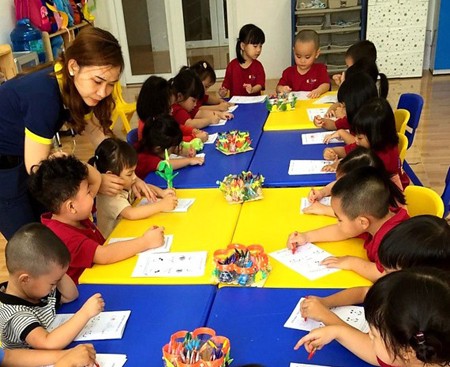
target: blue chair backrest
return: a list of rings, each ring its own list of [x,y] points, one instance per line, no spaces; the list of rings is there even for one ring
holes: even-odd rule
[[[412,93],[406,93],[401,95],[398,104],[397,109],[407,109],[410,113],[410,118],[406,130],[405,134],[408,139],[408,149],[410,148],[413,142],[416,130],[418,126],[420,119],[424,101],[422,96],[418,94]]]
[[[131,130],[130,130],[128,134],[127,135],[126,139],[128,143],[134,146],[134,145],[138,140],[138,129],[136,128]]]
[[[445,181],[445,187],[443,193],[441,197],[443,201],[444,205],[444,213],[443,217],[446,218],[450,211],[450,167],[449,167]]]

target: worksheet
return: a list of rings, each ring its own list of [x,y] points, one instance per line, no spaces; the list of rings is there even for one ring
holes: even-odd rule
[[[204,144],[214,144],[218,136],[218,133],[213,133],[215,134],[209,134],[208,139]]]
[[[105,354],[97,353],[96,356],[96,362],[99,366],[100,367],[123,367],[127,360],[127,356],[124,354]]]
[[[310,243],[296,247],[294,255],[291,250],[287,248],[270,253],[271,256],[286,266],[297,272],[310,280],[315,280],[324,276],[340,271],[340,269],[332,268],[328,268],[320,264],[322,260],[333,255],[327,252],[311,243]]]
[[[82,330],[73,341],[85,341],[98,340],[117,339],[121,339],[127,322],[132,311],[128,310],[126,311],[110,311],[102,312],[89,320],[89,321]],[[57,314],[55,319],[47,329],[50,332],[70,319],[75,314]]]
[[[266,95],[262,95],[258,96],[233,96],[229,101],[230,103],[241,104],[245,104],[260,103],[264,102],[267,97]]]
[[[199,252],[186,252],[154,254],[140,254],[136,265],[132,273],[132,277],[193,277],[202,276],[205,271],[205,266],[207,255],[207,251],[201,251]]]
[[[303,213],[303,210],[311,205],[311,204],[308,199],[309,198],[301,198],[300,203],[300,213]],[[318,201],[324,205],[331,206],[331,196],[327,196]]]
[[[229,107],[227,112],[233,113],[231,112],[233,112],[240,106],[236,105],[233,105],[235,106],[231,106]]]
[[[318,99],[313,103],[315,104],[332,104],[337,102],[337,94],[334,94],[330,95],[326,95]]]
[[[187,157],[177,155],[175,154],[170,154],[169,157],[169,159],[178,159],[185,158]],[[204,153],[198,153],[197,152],[196,157],[203,157],[203,158],[207,155]]]
[[[297,91],[293,92],[289,92],[291,93],[299,100],[309,100],[309,96],[308,98],[309,93],[312,93],[309,91]]]
[[[302,142],[303,145],[324,144],[324,140],[326,136],[330,135],[334,132],[330,131],[329,131],[324,132],[308,133],[301,134],[301,138]],[[334,138],[329,141],[329,143],[339,143],[344,142],[338,138]]]
[[[171,211],[167,211],[171,213],[187,212],[191,205],[195,202],[195,198],[180,198],[179,197],[177,206]],[[143,198],[139,203],[137,206],[140,206],[148,204],[150,202],[145,198]],[[158,201],[162,200],[158,198],[157,201]]]
[[[328,174],[331,172],[323,172],[322,169],[325,165],[329,165],[333,163],[333,161],[319,160],[291,160],[289,165],[288,174],[291,175],[298,175],[321,174]]]
[[[315,116],[317,116],[324,117],[324,116],[328,110],[328,108],[324,107],[326,108],[308,108],[307,111],[308,117],[310,121],[314,121]]]
[[[156,248],[149,249],[140,253],[140,254],[149,253],[165,253],[169,252],[173,241],[173,235],[165,235],[164,238],[164,242],[163,246]],[[109,244],[122,241],[130,240],[135,238],[137,237],[125,237],[121,238],[111,238],[108,242]]]
[[[226,119],[222,119],[216,124],[210,124],[209,127],[213,127],[222,126],[226,124],[228,120]]]
[[[342,306],[338,307],[334,307],[329,309],[338,316],[342,320],[351,326],[365,333],[369,332],[369,326],[365,318],[364,307],[358,306]],[[288,319],[284,325],[284,327],[289,328],[308,331],[324,326],[323,323],[310,319],[306,319],[301,316],[300,307],[301,304],[306,298],[301,298]]]

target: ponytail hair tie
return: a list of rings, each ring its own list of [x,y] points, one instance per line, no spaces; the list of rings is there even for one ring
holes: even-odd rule
[[[423,345],[425,342],[425,336],[423,332],[421,331],[419,331],[419,333],[418,331],[414,337],[416,340],[418,345]]]
[[[204,69],[207,69],[207,63],[205,62],[204,61],[202,65]]]
[[[98,155],[95,155],[94,157],[95,161],[98,161],[99,158]]]

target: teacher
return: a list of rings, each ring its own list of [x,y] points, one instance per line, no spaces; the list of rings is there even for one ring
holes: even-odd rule
[[[24,224],[39,220],[40,211],[34,200],[30,198],[27,188],[28,175],[32,167],[49,157],[53,138],[65,122],[79,134],[86,134],[94,148],[104,139],[112,134],[110,129],[112,112],[115,106],[112,94],[114,86],[119,80],[124,67],[124,63],[120,45],[115,37],[105,30],[89,26],[83,29],[54,65],[52,69],[47,68],[21,77],[17,77],[0,86],[0,230],[7,240]],[[107,174],[102,176],[102,185],[99,191],[113,196],[121,190],[124,182],[120,177]],[[137,180],[134,190],[139,196],[141,192],[147,197],[152,196],[143,181]]]

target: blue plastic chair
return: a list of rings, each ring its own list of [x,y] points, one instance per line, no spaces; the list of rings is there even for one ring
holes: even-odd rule
[[[134,145],[138,140],[138,129],[136,128],[129,131],[126,137],[126,139],[129,144],[134,146]]]
[[[449,168],[446,176],[445,183],[445,187],[443,193],[441,197],[444,204],[444,214],[443,216],[445,219],[450,212],[450,166]]]
[[[396,109],[404,109],[410,112],[410,118],[407,124],[405,134],[408,139],[408,149],[410,148],[413,142],[415,135],[417,127],[418,127],[424,102],[423,98],[421,95],[413,93],[405,93],[400,96],[400,98]]]

